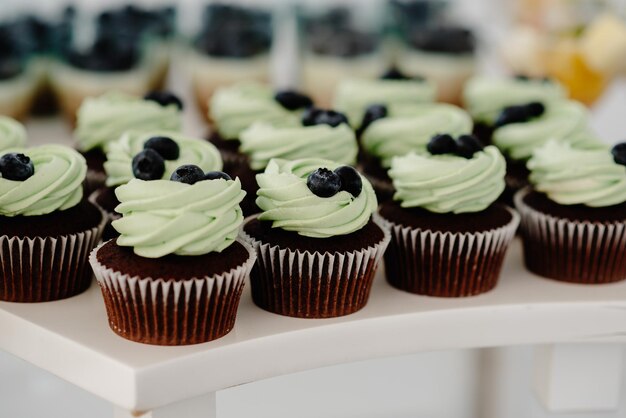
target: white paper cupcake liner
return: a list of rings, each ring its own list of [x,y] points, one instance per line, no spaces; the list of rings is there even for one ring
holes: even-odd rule
[[[608,283],[626,279],[626,222],[602,222],[580,221],[554,217],[534,209],[524,202],[524,197],[533,190],[529,187],[518,192],[515,196],[515,205],[522,217],[521,230],[524,246],[524,261],[529,270],[544,277],[568,282],[592,284]]]
[[[288,249],[262,242],[249,235],[242,229],[240,234],[243,239],[251,244],[258,254],[258,260],[251,273],[251,282],[253,301],[261,308],[281,315],[304,318],[324,318],[337,317],[353,313],[364,307],[367,302],[376,270],[390,239],[389,230],[377,219],[373,220],[383,231],[383,239],[374,245],[361,249],[348,252],[314,252]],[[244,224],[255,218],[255,216],[248,218]]]
[[[248,259],[243,263],[220,275],[208,276],[184,280],[168,280],[161,278],[130,276],[100,263],[97,259],[97,252],[105,243],[93,250],[89,259],[104,298],[110,327],[117,334],[127,339],[138,342],[159,345],[183,345],[203,343],[222,337],[232,330],[235,323],[237,309],[245,283],[256,260],[256,256],[251,246],[246,243],[238,241],[249,253]]]
[[[462,297],[475,295],[487,292],[496,286],[504,258],[509,245],[513,239],[519,222],[519,214],[506,206],[511,215],[511,220],[501,227],[485,231],[460,233],[433,231],[400,225],[385,219],[391,233],[391,242],[385,254],[385,269],[388,282],[396,288],[416,294],[443,297]]]
[[[56,237],[36,237],[36,238],[0,236],[0,300],[25,303],[42,302],[64,299],[80,294],[90,286],[92,278],[92,273],[87,262],[90,251],[99,243],[106,220],[103,212],[102,219],[99,225],[88,230]]]

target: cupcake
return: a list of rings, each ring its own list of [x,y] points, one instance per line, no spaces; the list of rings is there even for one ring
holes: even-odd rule
[[[103,294],[110,326],[115,333],[131,341],[160,345],[181,345],[202,343],[225,336],[234,326],[238,305],[246,279],[255,260],[255,254],[250,246],[236,240],[243,218],[239,203],[245,195],[238,180],[232,180],[224,173],[204,173],[199,167],[187,165],[175,170],[171,180],[147,180],[133,179],[115,190],[121,204],[116,209],[123,216],[112,224],[120,234],[119,238],[103,243],[90,254],[90,262]]]
[[[47,145],[34,148],[5,150],[0,157],[0,253],[2,260],[0,271],[0,300],[15,302],[42,302],[67,298],[79,294],[89,287],[92,277],[87,264],[87,256],[100,239],[105,220],[103,212],[83,198],[82,184],[87,170],[84,158],[71,148],[55,145]]]
[[[379,79],[363,79],[351,78],[341,81],[337,88],[334,99],[334,108],[346,114],[352,127],[359,128],[363,123],[363,119],[369,106],[375,104],[388,106],[392,104],[397,105],[413,105],[423,103],[434,102],[436,95],[436,85],[420,77],[408,77],[403,74],[393,67]]]
[[[496,286],[507,248],[514,237],[520,218],[512,209],[495,202],[504,188],[505,160],[495,146],[482,147],[475,137],[463,135],[456,140],[449,135],[439,135],[430,142],[428,154],[413,153],[393,158],[389,173],[396,191],[393,201],[382,202],[378,212],[391,229],[391,241],[384,258],[387,280],[394,287],[412,293],[442,297],[460,297],[476,295],[489,291]]]
[[[241,236],[253,246],[259,256],[251,274],[252,298],[260,308],[282,315],[305,318],[325,318],[346,315],[360,310],[367,302],[377,267],[389,240],[389,233],[372,215],[378,205],[370,183],[351,167],[320,159],[306,159],[291,161],[276,159],[270,161],[264,173],[257,175],[259,186],[257,204],[263,210],[260,215],[247,218]]]
[[[419,153],[425,152],[427,145],[432,137],[437,134],[446,132],[455,135],[459,135],[471,132],[472,122],[468,114],[463,110],[453,105],[437,103],[412,106],[394,105],[386,106],[374,105],[369,107],[364,120],[366,124],[362,125],[360,139],[362,151],[361,161],[364,172],[375,187],[379,199],[383,201],[391,197],[393,193],[393,187],[387,172],[393,157],[404,155],[412,151]]]
[[[17,121],[9,117],[4,116],[0,116],[0,152],[12,148],[24,147],[26,143],[26,131],[23,125]]]
[[[618,144],[610,151],[607,147],[590,150],[578,149],[563,141],[551,141],[536,150],[528,162],[531,186],[520,191],[515,196],[515,204],[522,217],[521,230],[524,246],[524,256],[526,267],[532,272],[545,277],[562,281],[590,284],[613,282],[626,279],[626,263],[623,258],[626,241],[626,143]]]
[[[161,131],[180,131],[182,123],[182,102],[175,96],[166,92],[152,92],[143,97],[132,96],[117,92],[111,92],[96,98],[88,98],[81,106],[77,114],[77,126],[74,134],[77,142],[77,147],[85,157],[88,165],[87,186],[88,190],[95,190],[105,182],[104,162],[109,143],[118,139],[122,134],[128,130]]]
[[[191,138],[175,132],[163,131],[146,132],[142,131],[126,131],[119,140],[110,143],[104,166],[106,173],[106,186],[102,187],[92,196],[92,200],[108,213],[110,220],[118,219],[120,215],[115,212],[115,207],[120,204],[115,195],[115,187],[128,183],[131,179],[136,178],[147,180],[168,179],[179,166],[189,164],[197,166],[206,172],[222,171],[222,162],[219,151],[211,144],[201,139]],[[109,239],[118,235],[112,227],[105,228],[104,238]]]

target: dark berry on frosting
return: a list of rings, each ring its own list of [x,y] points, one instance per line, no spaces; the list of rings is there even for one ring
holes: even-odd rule
[[[433,155],[450,154],[456,153],[457,149],[457,144],[455,140],[448,134],[439,134],[432,137],[427,145],[427,151]]]
[[[34,167],[33,163],[29,157],[23,154],[15,153],[4,154],[0,159],[0,176],[8,180],[21,181],[27,180],[29,178],[34,174]]]
[[[184,183],[192,185],[199,181],[205,180],[205,175],[202,169],[195,165],[182,165],[175,170],[171,175],[170,180],[173,181]]]
[[[144,149],[153,149],[158,153],[166,160],[174,160],[178,159],[180,154],[180,150],[178,144],[172,139],[168,137],[159,136],[149,138],[144,144]]]
[[[301,93],[295,91],[289,90],[285,90],[277,93],[274,98],[280,105],[289,110],[295,110],[312,106],[313,102],[310,97]]]
[[[347,191],[355,197],[357,197],[361,194],[362,188],[362,181],[361,177],[357,171],[353,167],[349,166],[341,166],[334,170],[334,173],[338,175],[341,181],[341,190]]]
[[[384,118],[388,115],[388,111],[386,106],[382,104],[371,104],[367,109],[363,117],[361,125],[359,130],[361,134],[370,124],[379,119]]]
[[[542,115],[545,111],[545,106],[540,102],[531,102],[526,105],[528,113],[531,117],[538,117]]]
[[[232,180],[231,176],[224,172],[220,171],[210,171],[204,174],[204,180],[215,180],[217,179]]]
[[[183,110],[183,104],[180,98],[170,92],[166,91],[154,91],[147,93],[143,99],[156,102],[162,106],[167,106],[173,104],[177,106],[179,110]]]
[[[471,135],[461,135],[457,140],[457,154],[462,157],[469,159],[473,157],[476,152],[483,150],[484,146],[475,136]]]
[[[315,121],[317,117],[317,116],[322,110],[316,107],[312,106],[307,108],[306,108],[302,115],[301,120],[302,125],[305,126],[311,126],[316,124]]]
[[[626,165],[626,142],[622,142],[624,143],[619,143],[614,146],[611,151],[613,156],[614,160],[617,164]]]
[[[341,179],[338,174],[326,168],[319,168],[310,174],[307,179],[307,186],[312,193],[320,197],[325,197],[323,198],[331,197],[338,193],[341,189]]]
[[[142,180],[154,180],[161,179],[165,171],[165,163],[163,158],[159,153],[152,149],[144,149],[135,156],[132,161],[132,169],[135,177]]]
[[[342,113],[331,110],[325,110],[321,109],[311,106],[304,111],[301,121],[304,126],[310,126],[315,125],[326,124],[335,127],[343,123],[348,123],[347,117]]]
[[[505,107],[501,112],[497,118],[494,124],[495,127],[500,127],[508,124],[526,122],[530,116],[527,107],[523,105],[519,106],[513,106]]]

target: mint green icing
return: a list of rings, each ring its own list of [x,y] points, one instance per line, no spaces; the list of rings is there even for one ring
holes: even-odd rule
[[[365,177],[361,176],[363,185],[361,194],[356,198],[346,191],[342,191],[329,198],[319,197],[310,191],[306,184],[308,175],[319,168],[327,168],[333,170],[342,165],[334,162],[320,159],[304,159],[292,161],[273,159],[269,163],[264,173],[256,175],[260,189],[257,193],[256,203],[263,210],[258,219],[266,221],[273,221],[273,227],[296,232],[300,235],[317,238],[325,238],[353,233],[366,225],[377,206],[376,196],[371,185]]]
[[[147,132],[141,131],[128,131],[119,139],[109,144],[109,149],[107,153],[107,161],[103,164],[107,175],[106,186],[113,186],[126,183],[134,177],[132,170],[132,158],[144,149],[145,142],[153,136],[164,136],[173,139],[179,146],[180,154],[177,160],[165,160],[165,170],[163,178],[167,180],[176,169],[182,165],[187,164],[197,165],[205,171],[222,171],[222,161],[219,151],[207,141],[185,136],[176,132],[158,131]]]
[[[358,151],[358,146],[354,132],[347,124],[341,124],[335,128],[325,124],[309,126],[285,127],[277,127],[264,123],[255,123],[249,128],[243,131],[240,136],[241,145],[240,150],[250,156],[250,167],[254,170],[260,170],[266,167],[270,159],[275,158],[290,160],[305,158],[318,158],[331,160],[344,164],[351,165],[355,163]]]
[[[278,126],[296,126],[300,124],[301,110],[291,111],[281,106],[274,98],[275,92],[268,86],[251,82],[245,82],[217,89],[210,101],[210,117],[215,124],[218,132],[225,139],[237,139],[242,131],[258,121]]]
[[[10,148],[21,147],[25,146],[26,142],[26,131],[23,125],[19,122],[9,117],[4,116],[0,116],[0,151]]]
[[[584,148],[592,148],[601,143],[596,136],[592,133],[589,127],[588,110],[578,102],[565,100],[550,103],[546,108],[545,113],[539,117],[526,122],[514,123],[502,126],[494,131],[492,141],[505,155],[515,160],[526,160],[532,155],[534,149],[543,145],[550,139],[565,141],[577,147]]]
[[[555,81],[546,81],[538,79],[523,80],[512,78],[477,77],[467,82],[464,91],[464,103],[467,110],[476,121],[492,124],[504,108],[509,106],[526,104],[530,102],[538,101],[546,104],[553,101],[564,100],[568,94],[561,84]]]
[[[234,242],[243,221],[242,211],[239,205],[246,193],[242,191],[240,182],[238,178],[234,180],[203,180],[192,185],[166,180],[145,181],[134,178],[126,184],[116,188],[115,193],[121,204],[117,206],[116,211],[123,217],[111,223],[121,235],[117,240],[117,245],[132,247],[135,254],[148,258],[158,258],[171,254],[186,256],[193,256],[222,251]]]
[[[583,204],[592,207],[602,207],[616,205],[626,201],[626,167],[615,163],[608,147],[604,146],[598,149],[588,150],[574,148],[568,143],[552,140],[536,150],[527,165],[531,172],[530,179],[536,190],[547,194],[550,199],[560,204],[565,205]]]
[[[397,80],[375,79],[348,79],[341,82],[337,88],[334,101],[334,108],[339,111],[345,113],[353,127],[358,128],[361,123],[367,107],[373,104],[394,105],[400,106],[405,105],[413,105],[428,102],[434,102],[436,95],[436,85],[430,81],[422,80]]]
[[[369,154],[381,159],[383,166],[388,167],[391,163],[391,157],[404,155],[412,151],[419,153],[426,152],[426,146],[433,136],[440,133],[446,133],[456,136],[470,133],[472,129],[472,121],[469,115],[463,110],[453,105],[437,103],[405,108],[391,107],[389,116],[375,121],[364,131],[361,139],[362,145]]]
[[[96,148],[101,148],[106,152],[109,143],[118,139],[126,130],[161,131],[180,131],[182,126],[182,118],[181,113],[177,106],[173,104],[166,106],[162,106],[155,102],[138,97],[115,92],[111,92],[95,98],[86,98],[77,112],[77,124],[75,135],[80,150],[87,151]]]
[[[432,155],[428,154],[420,155],[413,153],[403,156],[394,158],[389,173],[396,191],[393,199],[400,201],[401,207],[420,207],[434,213],[456,213],[479,212],[485,209],[497,199],[505,188],[505,183],[504,179],[506,168],[505,160],[496,147],[488,146],[482,151],[475,153],[473,157],[469,159],[449,154],[441,155]]]
[[[24,181],[16,181],[0,178],[0,216],[33,216],[42,215],[71,208],[81,201],[83,194],[83,183],[87,169],[85,160],[78,152],[68,147],[57,145],[46,145],[27,149],[12,149],[7,151],[26,154],[34,164],[34,175]]]

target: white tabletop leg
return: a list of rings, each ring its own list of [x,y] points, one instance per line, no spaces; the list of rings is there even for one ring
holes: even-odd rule
[[[617,410],[619,404],[623,374],[624,346],[617,344],[555,344],[535,348],[534,384],[535,392],[545,408],[551,412],[604,412]]]
[[[216,392],[210,394],[190,399],[172,404],[144,413],[138,413],[125,410],[120,408],[116,408],[114,414],[114,418],[217,418]]]

